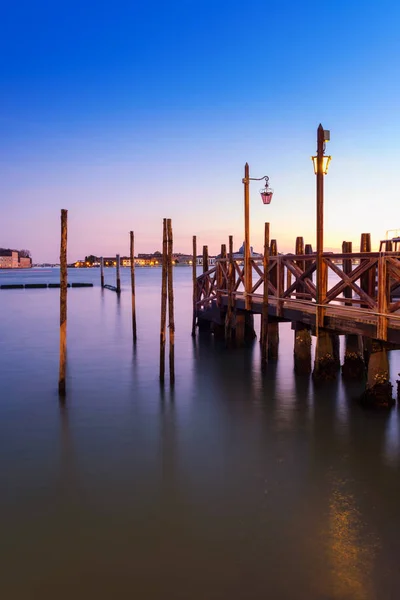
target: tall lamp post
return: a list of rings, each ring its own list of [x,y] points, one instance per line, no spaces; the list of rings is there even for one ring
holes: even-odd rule
[[[320,306],[324,299],[324,285],[323,264],[322,256],[323,252],[323,233],[324,217],[323,213],[324,195],[324,175],[327,174],[331,156],[325,156],[325,143],[330,140],[330,131],[324,129],[320,123],[317,132],[317,155],[312,157],[316,179],[316,217],[317,267],[317,305]],[[318,325],[322,324],[319,318],[317,318]],[[316,314],[320,314],[319,309]]]
[[[241,182],[244,184],[244,217],[245,229],[244,252],[244,269],[245,291],[245,310],[251,310],[251,304],[252,274],[250,255],[250,214],[249,187],[250,181],[265,181],[265,187],[259,191],[264,204],[270,204],[273,194],[273,190],[268,186],[269,178],[267,175],[260,178],[251,178],[249,175],[249,166],[246,162],[244,177]]]

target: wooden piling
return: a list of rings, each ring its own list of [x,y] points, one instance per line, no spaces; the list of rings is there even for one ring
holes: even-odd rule
[[[59,378],[58,386],[59,396],[64,397],[66,394],[66,347],[67,325],[67,225],[68,211],[62,208],[61,213],[61,233],[60,256],[60,345]]]
[[[100,265],[101,283],[101,288],[104,288],[104,259],[102,256],[100,259]]]
[[[265,222],[264,239],[263,271],[263,300],[262,321],[261,357],[261,361],[263,366],[267,365],[268,357],[268,297],[269,275],[269,264],[270,224]]]
[[[360,286],[362,290],[366,292],[369,296],[374,297],[375,295],[376,273],[376,268],[372,268],[362,275],[360,279]],[[362,233],[360,243],[360,252],[365,253],[371,253],[371,233]],[[365,304],[361,304],[361,306],[367,307],[369,306]],[[365,261],[362,258],[361,263]]]
[[[130,261],[131,283],[132,307],[132,329],[133,341],[136,342],[137,338],[136,317],[135,294],[135,275],[134,252],[134,232],[130,230]]]
[[[268,337],[267,341],[268,347],[268,358],[275,360],[278,358],[279,339],[279,324],[277,320],[271,321],[269,318],[268,327]],[[279,295],[278,276],[278,265],[276,264],[271,270],[269,276],[269,281],[276,289]],[[270,256],[278,256],[278,252],[277,243],[276,239],[272,239],[270,243]]]
[[[161,315],[160,338],[160,363],[159,378],[161,383],[164,383],[165,373],[165,351],[166,329],[167,292],[167,221],[164,217],[163,222],[163,233],[162,256],[162,275],[161,298]]]
[[[120,270],[120,256],[118,253],[116,256],[116,292],[119,294],[121,291]]]
[[[193,236],[193,247],[192,245],[193,250],[192,271],[193,295],[193,306],[192,329],[192,334],[191,332],[192,337],[195,337],[196,322],[197,314],[197,305],[196,307],[197,299],[197,241],[196,236]]]
[[[226,278],[225,274],[226,270],[226,244],[221,244],[221,250],[220,257],[221,261],[217,261],[216,267],[217,269],[217,295],[216,293],[217,303],[218,307],[221,307],[221,298],[222,290],[226,290]]]
[[[167,219],[167,280],[168,298],[169,338],[169,363],[170,385],[174,385],[175,379],[174,343],[175,333],[174,310],[173,272],[172,264],[173,242],[173,236],[171,219]]]
[[[228,292],[228,300],[227,311],[225,319],[225,337],[226,343],[229,348],[232,342],[233,320],[233,300],[234,278],[233,248],[233,237],[231,234],[229,237],[229,251],[228,276],[228,280],[227,284]]]
[[[368,364],[368,371],[367,376],[366,389],[361,398],[362,404],[368,407],[381,408],[391,408],[395,402],[393,395],[392,385],[390,379],[389,360],[388,362],[387,350],[383,342],[379,340],[372,340],[371,349],[371,353]]]
[[[305,248],[304,249],[305,255],[312,255],[313,253],[313,249],[311,244],[305,244]],[[307,269],[310,265],[314,259],[313,258],[305,261],[305,268]],[[312,282],[313,280],[313,274],[312,272],[309,276],[310,281]],[[311,295],[310,298],[311,300]]]
[[[209,263],[208,246],[204,245],[203,248],[203,273],[207,272],[209,269]]]

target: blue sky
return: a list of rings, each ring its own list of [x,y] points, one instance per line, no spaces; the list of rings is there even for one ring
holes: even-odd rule
[[[352,240],[356,250],[361,232],[371,232],[375,247],[388,229],[400,227],[397,184],[399,132],[400,5],[392,2],[330,2],[270,0],[241,2],[213,0],[157,2],[39,2],[20,2],[3,8],[0,30],[0,246],[30,248],[35,261],[56,261],[59,253],[59,209],[69,209],[69,261],[91,254],[128,253],[130,228],[135,231],[137,252],[160,249],[163,216],[172,218],[176,251],[190,251],[192,234],[214,254],[231,233],[238,247],[243,241],[243,167],[247,160],[253,178],[268,174],[275,192],[272,204],[264,207],[258,197],[259,183],[251,185],[251,241],[260,251],[265,221],[269,221],[280,251],[293,251],[297,234],[315,246],[315,180],[310,159],[316,148],[316,130],[319,123],[332,132],[327,148],[333,159],[325,183],[325,248],[340,248],[342,240]]]

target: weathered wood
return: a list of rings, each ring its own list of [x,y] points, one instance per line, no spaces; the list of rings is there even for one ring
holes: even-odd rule
[[[209,262],[208,247],[207,245],[203,245],[203,273],[207,272],[209,269]]]
[[[390,372],[387,351],[382,341],[373,340],[371,346],[371,352],[368,363],[367,382],[365,391],[361,399],[363,405],[382,408],[389,408],[393,406],[394,402],[392,394],[392,385],[390,381]]]
[[[131,289],[132,311],[132,329],[133,341],[136,342],[137,338],[136,314],[135,293],[135,275],[134,252],[134,232],[130,230],[130,262],[131,284]]]
[[[376,269],[371,268],[361,277],[360,282],[360,287],[367,295],[371,297],[375,297],[375,289]],[[371,253],[371,233],[362,233],[360,243],[360,253]],[[364,261],[364,258],[360,262],[361,265]],[[368,260],[367,258],[365,262]]]
[[[167,281],[168,297],[169,339],[169,364],[170,384],[173,385],[175,381],[175,355],[174,351],[175,341],[175,332],[174,309],[173,271],[172,264],[173,242],[173,236],[171,219],[167,219]]]
[[[269,289],[275,297],[278,297],[278,278],[277,259],[278,253],[277,240],[273,238],[270,243],[270,254],[269,260],[270,264],[269,281]],[[268,328],[268,358],[275,360],[278,358],[279,339],[279,324],[275,319],[272,323],[269,319]]]
[[[163,232],[162,255],[162,274],[161,297],[161,315],[160,338],[160,363],[159,378],[161,383],[163,383],[165,378],[165,354],[166,332],[166,321],[167,299],[167,221],[164,217],[163,222]]]
[[[299,236],[296,238],[295,249],[295,255],[305,255],[304,245],[304,241],[303,237]],[[296,298],[297,294],[305,293],[304,283],[303,285],[299,280],[296,287]],[[303,273],[305,269],[305,260],[296,260],[296,264]]]
[[[192,243],[192,252],[193,256],[192,263],[192,272],[193,294],[193,306],[192,327],[192,331],[191,333],[192,337],[195,337],[196,326],[197,312],[197,240],[196,236],[193,236]]]
[[[316,288],[317,292],[316,298],[317,308],[317,321],[319,326],[323,326],[324,314],[322,306],[325,300],[326,288],[324,284],[326,270],[323,261],[323,239],[324,217],[324,175],[323,170],[324,140],[324,129],[320,123],[317,133],[317,162],[316,185],[316,240],[317,282]]]
[[[221,244],[221,249],[220,258],[217,262],[216,269],[217,267],[217,304],[220,308],[221,304],[221,296],[222,290],[226,290],[225,279],[225,275],[226,251],[226,244]]]
[[[264,239],[263,267],[264,271],[263,294],[263,305],[261,334],[261,359],[262,365],[266,366],[268,359],[268,308],[269,274],[269,246],[270,224],[265,222]]]
[[[100,261],[100,265],[101,283],[101,288],[104,288],[104,259],[105,258],[101,257]]]
[[[230,346],[232,342],[233,320],[233,307],[234,301],[233,296],[233,292],[235,284],[235,272],[233,260],[233,237],[231,234],[229,237],[229,257],[228,276],[228,298],[227,311],[225,319],[225,338],[227,346]]]
[[[352,270],[352,258],[344,258],[342,263],[343,273],[350,277]],[[352,242],[343,241],[342,245],[342,249],[343,253],[352,253]],[[343,291],[344,298],[352,298],[352,289],[350,286],[346,286]],[[351,302],[345,302],[346,305],[351,305]]]
[[[121,288],[120,271],[120,256],[118,253],[116,256],[116,290],[118,294],[121,292]]]
[[[58,386],[59,396],[64,397],[66,394],[66,350],[67,328],[67,243],[68,211],[62,208],[61,213],[61,232],[60,255],[60,338],[59,377]]]
[[[389,280],[387,274],[387,262],[384,256],[381,256],[378,260],[378,296],[377,300],[379,317],[378,315],[377,332],[376,338],[385,341],[387,340],[387,333],[388,321],[387,317],[389,300]]]

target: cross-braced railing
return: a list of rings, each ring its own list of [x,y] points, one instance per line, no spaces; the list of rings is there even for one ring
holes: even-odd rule
[[[375,319],[379,339],[386,339],[389,318],[394,322],[400,321],[400,252],[374,253],[370,252],[341,254],[324,253],[322,259],[322,287],[319,306],[317,303],[316,275],[317,263],[316,254],[270,256],[268,263],[268,276],[264,277],[263,258],[252,257],[250,262],[252,271],[251,288],[246,290],[245,266],[243,259],[218,258],[214,267],[197,278],[197,310],[206,310],[215,299],[219,306],[227,296],[233,304],[239,298],[250,300],[250,305],[263,302],[263,287],[266,280],[268,287],[268,304],[274,307],[276,317],[284,317],[284,308],[302,307],[301,309],[318,315],[318,322],[322,324],[325,315],[352,313],[354,319],[369,312]]]

